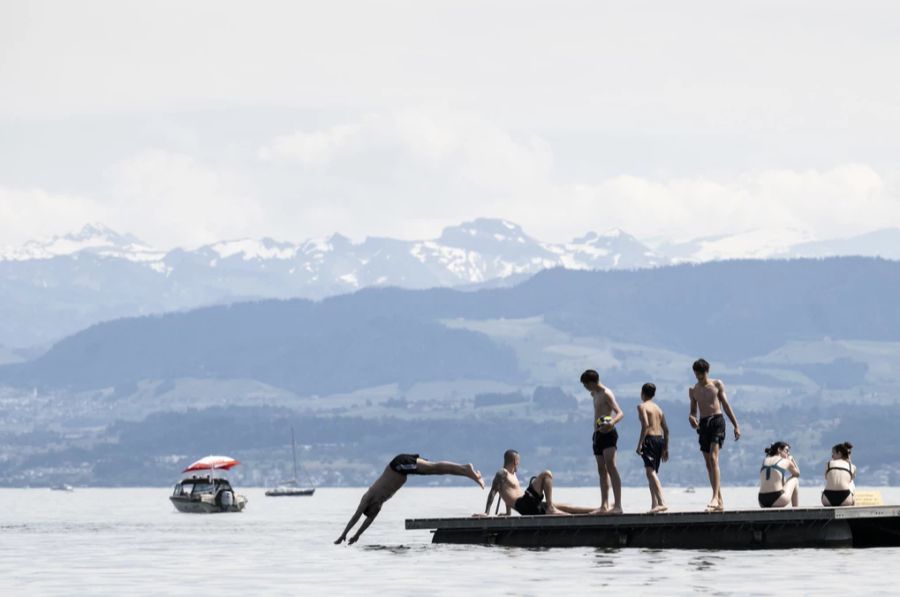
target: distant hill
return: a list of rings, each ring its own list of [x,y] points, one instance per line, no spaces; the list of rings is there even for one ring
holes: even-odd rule
[[[567,242],[546,242],[528,235],[519,225],[505,220],[482,218],[445,228],[438,238],[427,240],[405,240],[372,237],[356,243],[340,235],[293,242],[261,238],[223,240],[200,247],[157,250],[128,234],[121,234],[97,223],[78,232],[16,247],[0,247],[0,344],[14,349],[43,347],[93,324],[113,319],[252,300],[296,298],[319,299],[371,287],[399,287],[413,289],[448,287],[472,289],[510,286],[546,269],[626,270],[739,258],[771,259],[857,255],[900,259],[900,229],[886,229],[847,239],[814,241],[805,232],[792,230],[759,230],[682,242],[660,241],[652,246],[618,229],[589,233]]]
[[[767,353],[793,340],[838,339],[900,341],[900,263],[864,258],[835,258],[822,260],[736,261],[629,271],[544,271],[516,287],[476,291],[372,289],[315,302],[303,300],[265,301],[158,316],[124,319],[96,325],[61,341],[37,360],[0,367],[0,383],[39,387],[98,388],[134,383],[140,380],[195,377],[255,379],[302,394],[339,392],[385,384],[457,379],[514,380],[520,373],[515,353],[479,333],[443,326],[441,320],[542,317],[550,326],[582,336],[624,340],[718,360],[734,361]]]

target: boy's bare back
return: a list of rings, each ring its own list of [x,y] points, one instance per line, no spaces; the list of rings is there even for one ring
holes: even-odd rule
[[[663,435],[663,423],[664,414],[660,407],[656,404],[649,400],[638,405],[638,409],[642,424],[646,419],[647,428],[646,435],[656,436]]]

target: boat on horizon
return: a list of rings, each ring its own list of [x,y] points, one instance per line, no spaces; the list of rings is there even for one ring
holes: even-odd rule
[[[216,470],[228,470],[240,463],[236,460],[225,456],[208,456],[193,463],[182,471],[184,473],[202,471],[210,471],[204,476],[193,475],[179,481],[174,487],[173,493],[169,499],[178,511],[188,513],[205,513],[238,512],[242,511],[248,501],[246,497],[235,492],[227,478],[214,476]]]
[[[74,492],[74,489],[71,485],[63,483],[50,486],[50,490],[55,491]]]
[[[306,486],[301,485],[298,479],[298,472],[295,443],[294,430],[291,426],[292,453],[293,461],[293,479],[282,481],[276,488],[268,489],[265,493],[266,496],[271,497],[312,496],[315,492],[315,488],[309,475],[305,468],[300,465],[308,482]]]

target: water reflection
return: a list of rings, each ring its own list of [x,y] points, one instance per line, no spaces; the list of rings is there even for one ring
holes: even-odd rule
[[[615,566],[617,558],[609,556],[614,556],[620,553],[621,550],[612,548],[598,548],[595,550],[594,565],[603,568],[611,568]]]
[[[704,571],[713,569],[717,565],[726,559],[722,556],[710,554],[702,554],[691,559],[689,562],[690,568],[696,571]]]

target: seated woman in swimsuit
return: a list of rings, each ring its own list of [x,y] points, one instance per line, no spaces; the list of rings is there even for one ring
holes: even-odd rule
[[[758,499],[760,507],[769,508],[784,507],[790,504],[797,508],[799,501],[799,481],[800,471],[790,452],[790,447],[787,443],[780,441],[772,444],[765,451],[766,455],[760,470],[760,487]]]
[[[822,494],[822,504],[829,507],[848,506],[853,506],[855,502],[853,493],[856,468],[850,461],[852,445],[847,442],[833,446],[831,459],[827,464],[825,473],[826,487]]]

